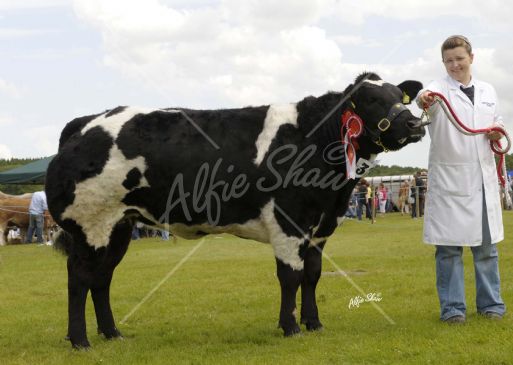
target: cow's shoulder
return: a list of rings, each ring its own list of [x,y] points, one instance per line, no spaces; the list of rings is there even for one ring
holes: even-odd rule
[[[64,144],[68,141],[70,137],[78,133],[81,133],[82,129],[90,122],[106,112],[97,114],[84,116],[76,118],[69,122],[64,128],[61,134],[59,141],[59,151]]]

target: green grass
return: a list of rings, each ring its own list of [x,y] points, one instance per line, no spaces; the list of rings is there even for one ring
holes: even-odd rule
[[[74,351],[64,339],[67,323],[66,260],[47,246],[26,245],[0,247],[0,364],[283,364],[511,364],[513,353],[511,342],[513,315],[509,314],[501,321],[495,322],[476,316],[473,271],[470,250],[465,250],[468,322],[461,326],[450,326],[440,322],[434,270],[434,248],[421,242],[422,221],[391,213],[373,224],[348,220],[328,242],[325,251],[365,293],[381,293],[382,301],[377,304],[396,324],[391,324],[371,303],[362,303],[359,308],[349,308],[349,301],[361,293],[341,275],[325,275],[319,283],[318,297],[321,320],[325,327],[323,331],[285,339],[277,326],[279,308],[279,289],[271,247],[231,236],[209,236],[206,241],[120,328],[126,339],[107,341],[97,335],[92,302],[88,299],[87,312],[88,335],[93,348],[89,351]],[[147,239],[131,243],[128,253],[116,271],[111,289],[111,301],[116,318],[119,322],[144,298],[199,241],[165,242]],[[503,297],[508,307],[513,301],[513,249],[510,242],[513,212],[504,212],[507,240],[499,245]],[[323,272],[337,271],[325,259]]]

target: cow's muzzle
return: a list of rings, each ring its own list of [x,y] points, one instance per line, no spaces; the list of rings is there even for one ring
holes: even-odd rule
[[[420,139],[425,136],[425,129],[421,119],[417,118],[413,118],[415,119],[409,119],[406,123],[410,133],[409,137],[412,138],[416,139]]]

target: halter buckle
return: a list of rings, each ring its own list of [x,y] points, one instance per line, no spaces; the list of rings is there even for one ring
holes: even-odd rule
[[[378,124],[378,129],[382,132],[384,132],[390,128],[391,124],[391,123],[387,118],[383,118]]]

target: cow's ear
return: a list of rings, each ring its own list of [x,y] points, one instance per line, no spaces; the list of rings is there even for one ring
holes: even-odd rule
[[[421,82],[412,80],[407,80],[396,86],[403,91],[403,104],[410,104],[412,100],[416,97],[417,93],[421,90],[423,86]]]

